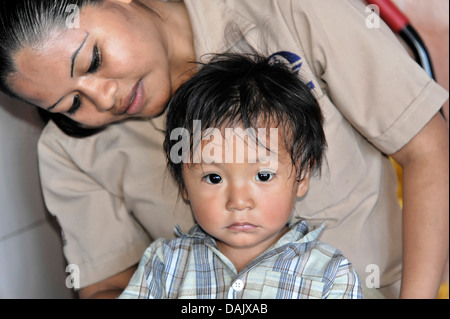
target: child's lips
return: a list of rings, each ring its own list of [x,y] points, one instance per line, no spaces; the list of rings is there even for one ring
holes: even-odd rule
[[[259,227],[250,223],[242,222],[236,222],[238,223],[234,223],[226,227],[228,229],[232,231],[236,231],[243,232],[252,231],[258,228]]]

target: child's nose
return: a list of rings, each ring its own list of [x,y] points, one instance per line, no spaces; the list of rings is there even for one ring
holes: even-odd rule
[[[252,194],[251,190],[248,186],[244,185],[231,185],[229,190],[228,199],[226,207],[228,211],[240,211],[249,209],[253,209],[255,207],[255,203]]]

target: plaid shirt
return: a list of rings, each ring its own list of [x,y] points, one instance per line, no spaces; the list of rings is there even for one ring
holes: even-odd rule
[[[301,221],[293,226],[280,240],[250,263],[239,274],[231,262],[218,250],[215,240],[198,226],[194,226],[187,235],[177,227],[175,231],[178,238],[172,240],[158,239],[146,250],[132,279],[120,298],[167,298],[172,299],[183,298],[198,299],[213,298],[228,299],[319,298],[362,298],[360,282],[355,270],[346,258],[335,247],[316,241],[325,224],[310,232],[305,221]]]

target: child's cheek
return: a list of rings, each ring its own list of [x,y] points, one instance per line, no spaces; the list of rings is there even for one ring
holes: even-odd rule
[[[293,207],[293,202],[288,194],[284,194],[280,198],[280,194],[272,193],[273,194],[267,193],[259,198],[260,206],[260,213],[265,220],[269,223],[278,224],[284,225],[289,219],[291,215]]]

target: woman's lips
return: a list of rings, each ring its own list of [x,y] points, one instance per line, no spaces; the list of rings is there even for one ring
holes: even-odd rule
[[[130,100],[130,102],[126,110],[126,114],[133,115],[139,113],[142,109],[144,105],[145,101],[145,90],[142,81],[139,81],[137,84],[136,89],[133,95]]]
[[[243,232],[252,231],[259,227],[249,223],[235,223],[231,225],[226,227],[228,229],[232,231],[236,231]]]

